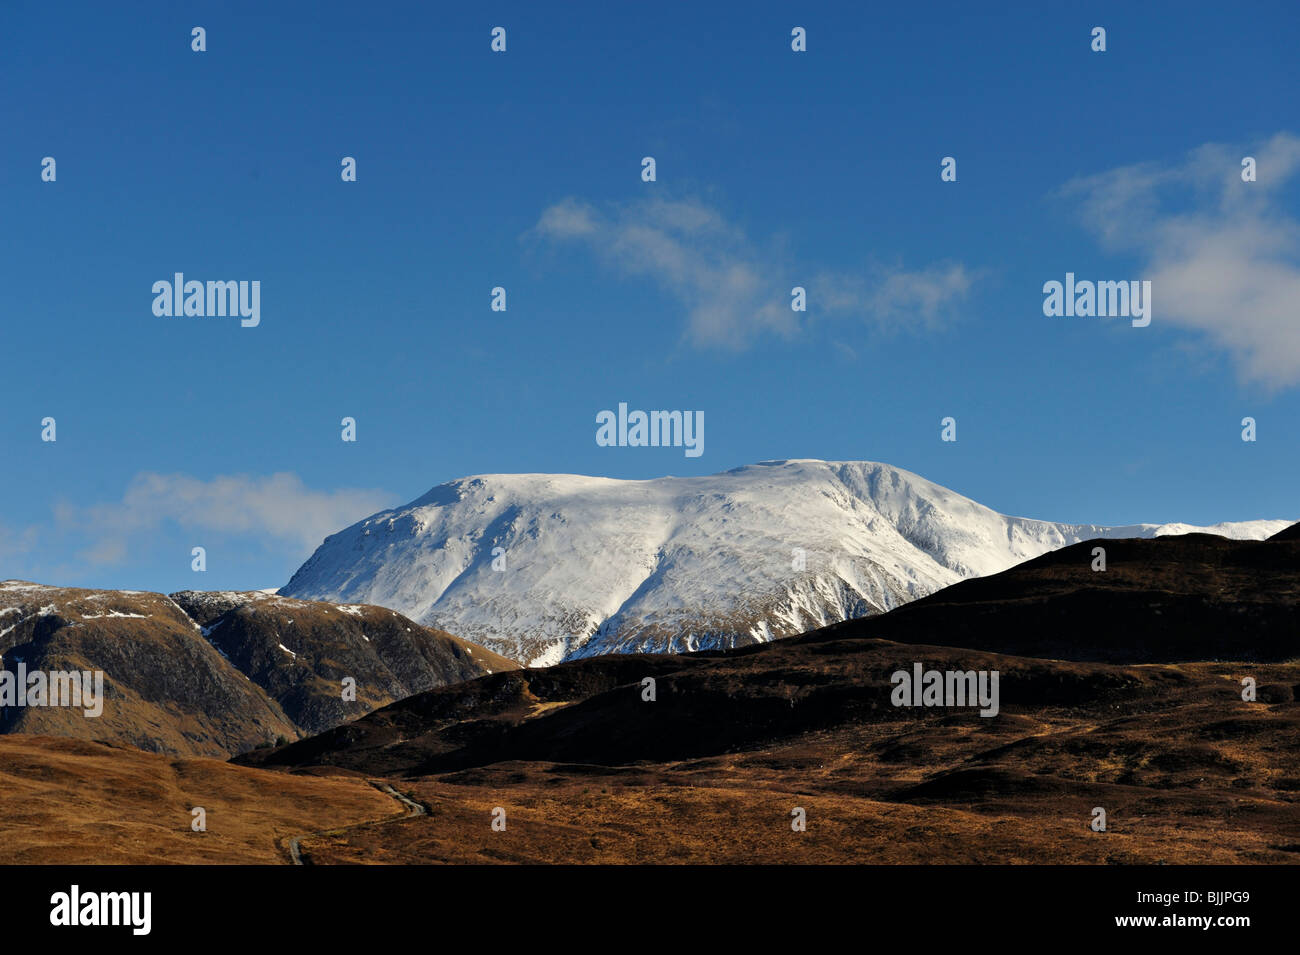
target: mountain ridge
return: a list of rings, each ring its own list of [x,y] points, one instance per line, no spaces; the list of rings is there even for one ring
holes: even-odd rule
[[[0,705],[0,733],[66,736],[185,756],[228,756],[278,739],[319,732],[413,693],[514,667],[512,662],[450,634],[419,625],[386,608],[308,602],[256,592],[179,592],[172,594],[56,587],[14,580],[0,582],[0,667],[16,678],[17,670],[99,672],[104,693],[98,715],[86,716],[83,708],[49,705]],[[344,693],[350,677],[351,699]]]
[[[762,643],[844,620],[879,614],[969,577],[986,575],[1078,541],[1106,537],[1153,537],[1199,530],[1254,540],[1282,530],[1289,519],[1224,523],[1205,529],[1186,524],[1090,525],[1006,516],[904,469],[878,463],[785,459],[740,466],[714,475],[631,480],[545,473],[475,475],[438,485],[406,505],[378,512],[329,537],[279,592],[289,597],[388,606],[425,625],[448,630],[529,666],[609,652],[679,652]]]

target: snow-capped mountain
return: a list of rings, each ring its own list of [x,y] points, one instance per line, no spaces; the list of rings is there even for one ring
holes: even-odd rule
[[[1201,531],[1237,538],[1262,539],[1290,525],[1290,520],[1261,520],[1201,527],[1177,524],[1112,527],[1067,524],[1005,516],[903,469],[876,463],[793,460],[760,463],[709,476],[635,481],[557,474],[480,475],[441,485],[406,506],[378,513],[326,539],[280,593],[297,598],[383,605],[533,666],[606,652],[673,652],[765,642],[838,621],[888,610],[968,577],[991,574],[1065,545],[1096,537],[1144,537]]]

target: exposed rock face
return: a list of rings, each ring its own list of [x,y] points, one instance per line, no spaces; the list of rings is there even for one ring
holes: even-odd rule
[[[437,629],[425,628],[394,612],[374,606],[328,604],[252,593],[243,601],[223,600],[230,606],[205,627],[208,640],[238,669],[275,699],[292,721],[306,732],[319,732],[394,701],[425,690],[517,667],[513,662]],[[344,699],[344,680],[352,679],[356,701]],[[195,606],[193,594],[176,594],[178,604]]]

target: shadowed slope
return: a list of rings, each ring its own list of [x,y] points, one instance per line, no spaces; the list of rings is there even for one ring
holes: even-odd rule
[[[1088,542],[988,578],[966,582],[878,619],[852,622],[761,647],[680,657],[610,656],[492,676],[418,695],[312,739],[240,760],[299,771],[328,766],[402,777],[431,813],[400,828],[314,839],[309,845],[316,861],[557,861],[1122,862],[1296,862],[1300,857],[1300,669],[1294,658],[1297,543],[1235,542],[1195,535],[1151,540]],[[895,707],[891,675],[917,664],[939,671],[997,671],[999,713],[983,718],[974,707]],[[505,808],[512,836],[489,830],[490,812]],[[1091,570],[1094,543],[1107,547],[1107,571]],[[808,832],[791,832],[792,807],[808,812]],[[1105,833],[1090,829],[1097,806],[1109,814]],[[644,679],[654,678],[655,700],[647,702]],[[1256,686],[1254,699],[1242,698],[1246,677]]]

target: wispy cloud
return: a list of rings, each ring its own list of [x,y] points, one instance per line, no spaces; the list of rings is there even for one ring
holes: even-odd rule
[[[833,312],[860,313],[878,327],[891,330],[919,324],[931,328],[940,327],[950,315],[952,306],[966,297],[977,275],[962,264],[946,264],[912,271],[897,267],[872,266],[862,275],[819,274],[815,286],[823,300],[824,307]]]
[[[392,496],[380,490],[345,489],[329,491],[309,489],[298,476],[287,472],[267,476],[227,475],[204,480],[185,474],[161,474],[145,472],[133,477],[120,500],[86,505],[61,502],[55,505],[55,520],[60,532],[75,531],[88,542],[79,557],[95,565],[120,564],[128,559],[133,542],[170,524],[188,531],[227,535],[247,535],[261,538],[265,543],[298,551],[304,558],[324,537],[392,503]]]
[[[532,234],[555,243],[579,243],[588,246],[608,267],[622,274],[654,280],[686,307],[686,336],[699,346],[741,347],[765,333],[789,338],[799,332],[800,315],[791,309],[791,288],[799,284],[807,289],[809,314],[853,314],[878,327],[899,327],[906,321],[934,327],[968,291],[975,276],[961,264],[933,266],[917,271],[876,265],[859,274],[841,274],[800,267],[780,251],[776,240],[758,244],[714,209],[696,200],[650,199],[599,206],[571,197],[544,210]]]
[[[1143,277],[1152,281],[1155,323],[1196,330],[1231,355],[1242,378],[1275,388],[1300,384],[1300,222],[1280,206],[1281,191],[1300,168],[1300,138],[1282,132],[1266,141],[1248,146],[1203,145],[1175,164],[1147,163],[1127,166],[1069,182],[1061,192],[1079,203],[1083,221],[1107,250],[1139,254],[1145,264]],[[1242,182],[1241,161],[1247,154],[1257,160],[1257,182]]]
[[[35,526],[30,526],[20,529],[15,529],[0,522],[0,561],[14,560],[24,556],[33,551],[39,540],[39,528]]]

